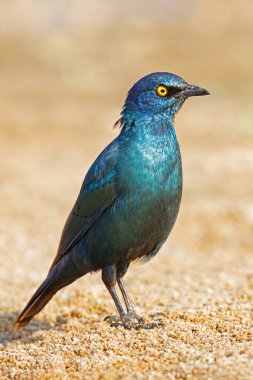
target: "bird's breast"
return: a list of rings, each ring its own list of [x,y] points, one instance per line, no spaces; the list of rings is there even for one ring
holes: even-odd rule
[[[128,153],[127,159],[122,166],[121,178],[122,182],[121,187],[123,190],[121,198],[119,202],[122,213],[123,219],[128,226],[127,228],[132,231],[133,235],[141,236],[145,240],[155,240],[159,241],[166,238],[174,224],[177,216],[180,204],[182,191],[182,178],[181,159],[179,147],[174,135],[167,138],[156,139],[138,142]]]
[[[144,202],[143,196],[151,201],[167,200],[181,192],[182,182],[182,177],[181,158],[179,146],[174,131],[164,136],[136,141],[126,153],[126,159],[121,163],[119,180],[122,181],[121,186],[129,196],[135,196],[140,198],[140,202]]]

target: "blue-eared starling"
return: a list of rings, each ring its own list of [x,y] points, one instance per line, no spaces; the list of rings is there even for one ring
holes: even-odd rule
[[[15,327],[20,328],[26,325],[49,301],[58,290],[90,272],[102,270],[102,279],[116,306],[123,325],[128,328],[144,323],[144,319],[137,315],[130,301],[122,278],[126,273],[131,262],[138,260],[149,260],[156,254],[168,237],[177,218],[182,194],[182,172],[180,151],[174,127],[174,117],[187,98],[192,96],[207,95],[208,90],[189,84],[179,76],[164,72],[158,72],[147,75],[140,80],[129,90],[120,118],[116,124],[120,127],[120,133],[102,152],[91,166],[85,177],[78,197],[64,227],[56,256],[46,278],[32,297],[18,318]],[[117,282],[125,303],[126,311],[123,307],[115,289]]]

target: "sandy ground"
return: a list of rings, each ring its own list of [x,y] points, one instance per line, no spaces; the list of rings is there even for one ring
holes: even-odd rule
[[[24,31],[16,34],[0,32],[0,78],[1,148],[0,152],[1,206],[0,225],[0,379],[176,379],[251,380],[253,371],[252,329],[253,281],[253,192],[252,169],[253,165],[252,62],[251,36],[253,23],[248,21],[252,14],[246,8],[242,23],[238,25],[236,2],[230,2],[231,20],[220,18],[220,9],[212,7],[191,14],[187,24],[183,18],[180,31],[174,25],[162,23],[157,25],[142,22],[136,27],[124,24],[119,34],[115,34],[115,25],[100,28],[62,33],[51,31],[46,35]],[[100,274],[88,275],[58,293],[42,312],[23,330],[11,332],[16,317],[46,275],[55,253],[63,224],[75,200],[85,173],[102,148],[119,132],[111,128],[117,119],[127,90],[140,75],[169,66],[170,70],[182,75],[185,79],[209,89],[213,96],[189,100],[176,119],[176,129],[181,146],[184,172],[184,193],[179,218],[168,241],[156,257],[148,264],[132,264],[126,276],[126,284],[138,311],[148,322],[154,320],[164,325],[152,330],[141,329],[137,331],[111,327],[103,318],[115,312],[115,307],[100,279]],[[176,46],[174,37],[180,38],[189,30],[193,31],[187,49]],[[190,61],[198,53],[199,60]],[[212,29],[214,18],[217,28]],[[168,58],[167,51],[174,51]]]

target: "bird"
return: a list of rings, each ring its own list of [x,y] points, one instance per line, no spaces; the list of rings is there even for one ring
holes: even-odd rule
[[[114,301],[119,317],[107,317],[110,322],[117,320],[126,328],[133,328],[145,323],[145,319],[137,314],[129,298],[123,279],[131,263],[138,261],[146,262],[155,256],[168,237],[175,223],[179,210],[182,194],[182,169],[180,148],[174,127],[174,117],[188,97],[210,95],[206,89],[189,84],[179,76],[166,72],[155,72],[143,77],[132,86],[128,93],[118,121],[114,124],[119,127],[119,134],[102,152],[90,167],[84,179],[77,199],[64,226],[57,253],[47,276],[18,317],[14,327],[16,329],[26,326],[34,316],[40,312],[57,291],[90,272],[102,271],[102,280]],[[121,302],[116,289],[117,284],[122,294],[125,306]]]

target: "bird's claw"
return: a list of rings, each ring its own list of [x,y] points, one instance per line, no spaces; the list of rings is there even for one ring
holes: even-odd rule
[[[106,321],[112,324],[115,323],[117,323],[121,321],[121,318],[118,316],[109,316],[111,315],[107,316],[104,318],[104,321]]]
[[[132,320],[136,320],[139,324],[143,324],[145,322],[144,318],[140,316],[134,311],[129,311],[123,319],[122,320],[124,324],[125,320],[126,320],[128,324],[128,322],[132,322]]]
[[[141,326],[144,322],[144,318],[140,316],[133,311],[131,311],[121,317],[117,316],[106,316],[104,320],[108,322],[114,327],[118,327],[123,325],[124,327],[128,329],[135,328],[138,326]]]
[[[123,315],[121,318],[116,316],[109,316],[105,318],[105,321],[109,322],[111,327],[123,327],[128,330],[133,329],[137,330],[142,329],[152,329],[157,328],[163,326],[163,324],[159,322],[145,323],[145,319],[134,312],[132,312],[132,311],[127,314]]]
[[[108,316],[104,318],[104,321],[106,321],[110,323],[117,323],[122,322],[123,324],[134,323],[131,321],[136,320],[139,324],[143,324],[144,322],[144,318],[140,316],[133,311],[131,311],[121,317],[117,316]]]
[[[130,313],[126,315],[122,318],[122,323],[125,329],[132,329],[132,328],[137,330],[138,329],[143,325],[144,321],[144,319],[138,316],[138,315],[134,313]]]
[[[145,319],[139,316],[135,313],[128,313],[122,320],[122,322],[125,329],[133,329],[137,330],[144,329],[152,329],[157,328],[163,326],[163,324],[161,323],[151,322],[153,323],[145,323]],[[134,320],[137,320],[138,323],[134,322]]]

